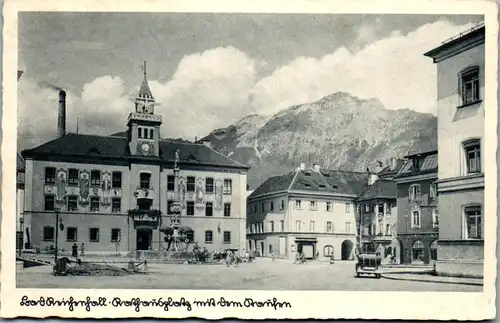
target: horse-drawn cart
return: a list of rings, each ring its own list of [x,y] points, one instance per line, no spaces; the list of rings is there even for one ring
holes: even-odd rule
[[[356,273],[356,277],[360,277],[362,274],[369,275],[375,275],[376,278],[380,278],[381,274],[379,270],[381,263],[381,258],[379,254],[373,253],[360,253],[357,258],[357,262],[355,268]]]

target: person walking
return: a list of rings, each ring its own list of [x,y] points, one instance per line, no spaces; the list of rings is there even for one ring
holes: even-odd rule
[[[80,247],[80,256],[83,257],[85,253],[85,247],[83,241]]]
[[[72,248],[72,257],[77,258],[78,256],[78,247],[76,243],[77,242],[73,243]]]

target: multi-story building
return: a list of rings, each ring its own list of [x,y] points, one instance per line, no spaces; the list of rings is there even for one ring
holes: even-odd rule
[[[368,182],[367,173],[338,171],[322,169],[317,165],[307,169],[302,163],[299,168],[287,174],[271,177],[262,184],[248,197],[247,224],[247,248],[261,256],[270,257],[273,253],[277,257],[294,259],[297,252],[303,252],[306,258],[310,259],[331,257],[332,253],[336,259],[349,259],[353,257],[356,240],[356,220],[354,202],[356,198],[366,187]]]
[[[368,181],[368,188],[356,199],[357,215],[358,237],[358,243],[362,250],[370,250],[380,252],[383,258],[394,255],[399,259],[400,249],[396,237],[397,199],[395,177],[403,164],[402,160],[391,158],[390,163],[380,171],[369,174]]]
[[[244,248],[246,241],[246,221],[247,167],[223,156],[202,143],[191,143],[160,139],[161,116],[154,113],[155,103],[144,72],[144,78],[135,102],[135,110],[128,116],[126,133],[113,136],[100,136],[81,134],[65,133],[65,92],[60,92],[58,131],[59,137],[40,146],[23,152],[26,164],[24,216],[32,247],[44,248],[55,245],[55,230],[61,229],[58,241],[59,249],[71,250],[72,243],[84,243],[87,253],[127,252],[137,250],[164,250],[166,246],[161,227],[168,226],[173,212],[171,207],[176,197],[180,200],[182,208],[180,220],[181,226],[193,229],[188,239],[215,251]],[[180,168],[179,177],[174,176],[174,164]],[[56,224],[56,211],[62,223]],[[176,186],[178,194],[174,196]]]
[[[436,270],[439,274],[483,276],[484,244],[484,144],[485,106],[484,102],[485,74],[485,25],[480,25],[446,41],[438,47],[426,53],[425,56],[432,58],[437,68],[437,99],[439,164],[438,179],[439,207],[440,220],[438,248],[438,259],[436,263]]]
[[[28,237],[24,234],[23,221],[24,221],[23,214],[24,206],[23,208],[24,196],[25,168],[25,162],[21,155],[18,152],[17,156],[16,167],[16,216],[17,248],[21,249],[25,248],[25,244],[29,242]]]
[[[438,198],[436,185],[438,166],[438,154],[435,149],[431,151],[421,152],[414,151],[410,155],[406,156],[407,160],[395,179],[397,187],[397,202],[398,206],[397,219],[397,235],[402,251],[397,259],[401,263],[422,263],[429,264],[430,261],[436,261],[436,252],[439,222],[438,217]]]

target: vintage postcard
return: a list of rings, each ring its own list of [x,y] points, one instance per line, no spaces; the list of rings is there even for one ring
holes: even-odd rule
[[[497,3],[491,1],[48,1],[8,0],[4,5],[2,142],[1,317],[131,318],[135,317],[264,319],[269,318],[422,319],[486,319],[495,317],[497,198],[497,76],[498,38]]]

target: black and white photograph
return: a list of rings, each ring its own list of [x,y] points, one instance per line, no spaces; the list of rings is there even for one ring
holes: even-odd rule
[[[243,10],[218,13],[216,0],[210,10],[127,10],[123,8],[95,9],[27,10],[10,2],[17,14],[4,29],[4,40],[10,36],[15,47],[4,50],[4,81],[2,158],[4,167],[2,203],[2,303],[14,302],[19,315],[38,316],[49,295],[58,301],[58,291],[81,309],[69,312],[67,304],[46,309],[70,317],[85,317],[104,310],[112,317],[144,314],[156,307],[152,316],[175,315],[175,306],[196,314],[200,307],[225,316],[223,308],[265,308],[277,317],[299,318],[302,292],[330,292],[339,300],[346,291],[375,302],[357,317],[375,318],[384,306],[390,313],[392,306],[368,292],[397,292],[387,295],[408,307],[410,298],[425,302],[427,292],[446,304],[445,318],[494,316],[496,227],[497,23],[495,3],[482,2],[473,10],[443,11],[441,7],[423,12],[331,12]],[[485,304],[459,311],[464,301],[452,302],[448,295],[480,298]],[[168,312],[158,299],[176,290]],[[85,310],[85,299],[106,308]],[[338,318],[338,314],[324,309],[317,317]],[[133,306],[142,306],[141,314],[124,303],[134,297]],[[20,298],[7,296],[6,285]],[[414,319],[418,309],[407,309]]]

